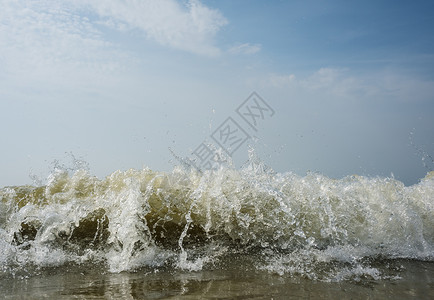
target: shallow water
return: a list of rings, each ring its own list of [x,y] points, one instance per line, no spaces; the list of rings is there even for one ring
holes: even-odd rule
[[[339,282],[327,282],[311,280],[301,276],[296,276],[271,274],[266,271],[259,271],[252,268],[246,271],[246,266],[238,265],[234,262],[230,268],[192,272],[179,270],[157,270],[143,269],[132,272],[111,273],[95,268],[73,266],[40,270],[38,274],[27,278],[23,277],[7,278],[0,279],[0,288],[3,298],[8,299],[392,299],[431,299],[434,295],[434,263],[402,260],[392,262],[399,267],[399,278],[380,280],[365,277]]]

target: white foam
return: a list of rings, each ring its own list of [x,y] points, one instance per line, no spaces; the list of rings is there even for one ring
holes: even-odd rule
[[[92,176],[87,171],[79,170],[70,175],[62,170],[56,170],[50,177],[42,192],[33,187],[5,188],[0,190],[1,207],[0,226],[0,263],[4,267],[12,264],[61,265],[67,262],[104,261],[112,272],[130,270],[145,266],[160,267],[168,264],[172,267],[194,271],[205,268],[218,258],[227,254],[227,247],[235,246],[239,249],[261,251],[266,263],[258,263],[257,267],[281,274],[302,274],[310,278],[318,278],[317,265],[334,261],[351,264],[351,268],[335,270],[329,274],[335,278],[368,275],[374,279],[381,275],[375,269],[368,266],[359,266],[354,263],[365,257],[434,259],[434,176],[430,174],[418,184],[408,187],[393,178],[351,176],[338,180],[315,173],[299,176],[292,173],[274,173],[254,157],[242,170],[236,170],[231,167],[222,167],[215,171],[198,172],[177,167],[171,173],[155,172],[148,169],[139,170],[117,171],[102,180]],[[38,232],[31,238],[32,230]],[[80,245],[80,238],[87,242]],[[92,248],[89,244],[98,244]]]

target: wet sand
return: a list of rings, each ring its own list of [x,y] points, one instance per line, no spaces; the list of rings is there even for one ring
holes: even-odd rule
[[[400,261],[402,269],[399,273],[400,279],[374,280],[369,278],[362,278],[357,280],[338,282],[322,282],[294,276],[286,275],[281,276],[263,271],[248,271],[235,268],[224,270],[209,270],[196,272],[178,271],[156,271],[144,270],[114,274],[90,268],[65,267],[39,271],[39,274],[29,277],[18,275],[0,279],[1,298],[8,299],[434,299],[434,262]]]

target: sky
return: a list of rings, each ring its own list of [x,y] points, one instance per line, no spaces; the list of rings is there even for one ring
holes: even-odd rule
[[[86,167],[93,175],[103,178],[117,170],[149,168],[158,171],[171,171],[181,158],[203,159],[206,150],[219,145],[231,156],[235,168],[243,165],[252,149],[262,162],[277,172],[291,172],[301,175],[314,171],[336,179],[355,174],[373,177],[393,177],[409,185],[415,184],[434,168],[434,52],[434,1],[354,1],[130,0],[0,0],[0,187],[41,183],[55,167],[71,168]]]

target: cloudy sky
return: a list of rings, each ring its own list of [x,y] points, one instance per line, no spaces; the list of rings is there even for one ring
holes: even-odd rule
[[[177,162],[169,149],[179,157],[190,157],[204,141],[208,145],[215,143],[216,133],[229,118],[250,137],[233,152],[234,164],[239,167],[247,159],[248,145],[254,148],[261,160],[278,172],[290,171],[302,175],[311,170],[336,178],[357,174],[371,176],[393,176],[408,185],[415,183],[434,167],[434,35],[434,1],[349,1],[117,0],[0,0],[0,131],[1,135],[0,186],[32,183],[31,174],[43,178],[57,164],[73,167],[73,157],[86,161],[92,174],[103,177],[118,169],[141,168],[170,171]],[[253,129],[237,112],[237,108],[245,109],[250,102],[243,102],[255,91],[269,108]]]

